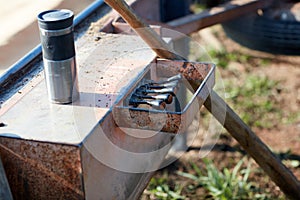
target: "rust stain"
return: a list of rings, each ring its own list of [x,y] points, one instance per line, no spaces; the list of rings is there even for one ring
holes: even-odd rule
[[[136,83],[135,87],[127,92],[127,94],[123,98],[113,110],[114,114],[114,119],[117,126],[124,127],[128,127],[138,129],[160,131],[171,133],[179,133],[183,131],[190,122],[191,117],[187,117],[186,114],[187,113],[193,114],[191,103],[195,101],[195,96],[188,104],[184,105],[190,107],[186,107],[179,112],[174,113],[174,107],[170,107],[170,111],[168,108],[160,110],[155,109],[150,106],[146,105],[141,105],[137,108],[130,107],[127,102],[126,99],[131,95],[134,88],[138,86],[138,83]],[[191,87],[196,91],[201,83],[206,79],[213,68],[214,70],[214,65],[210,63],[190,62],[178,61],[173,61],[161,59],[157,59],[154,71],[155,71],[155,74],[150,74],[157,78],[164,78],[174,76],[180,74],[184,77],[185,81],[188,81]],[[202,92],[202,96],[200,97],[206,98],[207,92],[206,94],[204,89],[198,95]],[[186,87],[183,83],[182,87]],[[215,76],[210,76],[210,79]],[[187,112],[185,108],[189,109]],[[209,87],[213,87],[210,84]]]
[[[180,129],[182,125],[182,122],[181,115],[171,114],[173,115],[169,114],[168,115],[167,120],[165,125],[162,129],[162,131],[174,133],[177,133]]]
[[[136,124],[140,127],[145,127],[150,125],[151,124],[151,120],[149,114],[149,112],[143,112],[131,110],[129,110],[130,116],[132,120],[132,122]]]
[[[190,62],[174,61],[162,60],[158,60],[157,63],[157,70],[159,74],[163,76],[168,75],[175,75],[179,73],[183,75],[187,80],[197,81],[200,82],[204,80],[204,79],[208,74],[213,64],[207,63]]]
[[[0,152],[3,162],[4,167],[8,175],[7,177],[14,197],[14,199],[84,199],[84,194],[83,190],[81,172],[82,174],[79,149],[77,147],[57,144],[45,143],[8,138],[0,138]]]

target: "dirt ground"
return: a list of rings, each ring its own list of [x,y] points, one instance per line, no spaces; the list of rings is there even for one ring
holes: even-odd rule
[[[255,75],[263,75],[272,80],[279,82],[271,97],[274,98],[275,106],[280,109],[281,117],[270,121],[271,126],[267,128],[254,126],[252,129],[270,149],[280,157],[285,165],[293,172],[298,179],[300,179],[300,168],[299,164],[300,158],[300,119],[299,115],[300,101],[300,56],[291,56],[275,55],[251,50],[241,46],[230,39],[225,34],[221,26],[217,25],[209,28],[210,36],[205,35],[205,41],[199,32],[192,36],[205,46],[210,45],[225,48],[226,52],[239,52],[254,58],[246,63],[238,62],[234,61],[229,63],[227,69],[218,68],[223,80],[235,78],[239,77],[241,73],[246,76]],[[187,199],[212,199],[203,188],[199,187],[191,192],[188,188],[195,183],[189,179],[179,176],[178,171],[186,172],[191,174],[195,174],[194,170],[191,166],[191,162],[200,167],[204,165],[203,160],[199,155],[201,147],[203,150],[203,139],[200,133],[197,137],[186,153],[185,153],[173,164],[159,171],[154,178],[160,178],[167,175],[167,184],[172,188],[175,184],[183,186],[181,193]],[[212,149],[205,157],[211,160],[221,172],[225,167],[231,169],[237,162],[243,158],[246,154],[237,142],[224,129]],[[267,193],[270,199],[284,199],[286,198],[280,190],[257,165],[254,160],[247,156],[246,163],[252,162],[252,171],[249,180],[255,183],[256,187],[259,188],[261,193]],[[143,195],[143,199],[156,199],[156,197],[149,195],[149,186]],[[257,61],[268,58],[267,64],[261,65]],[[294,117],[292,121],[285,120],[291,113]],[[234,108],[236,106],[230,104],[230,99],[225,100]],[[243,110],[239,110],[238,114],[242,114]],[[291,164],[294,160],[298,165]]]

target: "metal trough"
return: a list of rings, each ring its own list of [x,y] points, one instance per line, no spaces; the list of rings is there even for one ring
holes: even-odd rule
[[[164,60],[156,60],[153,51],[137,36],[132,36],[117,34],[93,33],[88,32],[88,23],[76,31],[85,33],[76,35],[76,56],[78,65],[79,99],[71,104],[61,105],[53,104],[48,101],[41,57],[36,57],[25,63],[26,75],[10,80],[22,80],[22,84],[14,84],[6,79],[1,83],[7,90],[1,92],[0,129],[0,153],[14,199],[138,199],[147,185],[154,172],[162,166],[176,136],[169,133],[180,133],[190,123],[178,121],[180,129],[167,130],[153,127],[149,129],[143,127],[127,126],[121,126],[120,122],[122,113],[114,112],[120,108],[121,103],[139,81],[148,73],[155,75],[167,76],[178,73],[184,63]],[[200,67],[197,78],[205,83],[197,93],[199,98],[204,100],[207,96],[206,92],[213,86],[214,81],[213,64],[203,64],[204,68]],[[187,109],[183,109],[177,112],[168,113],[172,116],[184,116]],[[193,96],[194,102],[186,106],[193,107],[196,103],[196,96]],[[105,13],[97,12],[95,18],[100,17]],[[172,127],[176,127],[178,123],[174,123]],[[184,70],[180,73],[185,74]],[[15,76],[18,74],[9,74]]]
[[[146,138],[135,138],[116,126],[112,112],[112,108],[118,96],[122,96],[127,85],[131,85],[132,78],[137,76],[156,57],[137,36],[116,35],[99,33],[100,40],[96,41],[88,35],[81,37],[76,44],[81,47],[77,54],[79,69],[79,85],[80,99],[72,104],[63,105],[53,104],[48,101],[45,83],[42,73],[37,76],[16,95],[1,108],[1,121],[5,125],[0,128],[0,152],[12,192],[15,199],[136,199],[142,193],[152,174],[160,165],[168,151],[167,147],[155,154],[151,153],[169,144],[173,137],[166,133],[156,133],[154,137]],[[135,49],[144,49],[141,53]]]
[[[64,105],[52,104],[48,102],[45,83],[43,77],[39,45],[34,51],[19,62],[0,79],[0,86],[6,90],[0,92],[0,103],[2,107],[0,111],[0,153],[14,199],[138,199],[154,172],[162,166],[175,138],[190,126],[193,117],[205,100],[214,84],[214,65],[206,63],[197,63],[154,59],[155,55],[139,37],[134,36],[98,33],[89,30],[89,24],[94,20],[98,20],[104,13],[94,11],[93,16],[77,31],[77,60],[79,68],[79,100],[72,104]],[[128,101],[135,88],[146,79],[158,81],[178,73],[185,77],[185,84],[180,85],[190,95],[189,102],[178,102],[182,105],[179,110],[177,105],[172,104],[163,111],[129,107]],[[199,15],[190,22],[184,23],[183,27],[179,22],[185,22],[184,18],[170,22],[166,26],[189,33],[218,22],[222,13],[217,12],[211,16],[216,18],[210,22],[194,26],[196,22],[206,17]],[[113,14],[107,17],[102,29],[108,31],[127,31],[129,27],[115,20],[119,17]],[[158,4],[145,0],[141,0],[132,6],[143,8],[142,4],[152,5],[151,12],[140,12],[145,15],[152,15],[148,19],[157,20]],[[200,86],[193,90],[194,86],[189,84],[190,79],[201,82]],[[262,1],[254,1],[256,7],[264,7],[266,3]],[[186,25],[193,28],[188,30]],[[162,31],[158,26],[157,31]]]
[[[196,106],[203,103],[214,83],[214,65],[205,63],[189,63],[178,61],[156,60],[155,55],[139,37],[135,36],[99,33],[94,35],[86,34],[76,41],[80,50],[76,52],[79,69],[79,100],[70,104],[63,105],[53,104],[48,101],[45,82],[42,73],[37,74],[30,82],[2,106],[0,119],[3,125],[0,129],[0,152],[14,199],[138,199],[154,172],[162,166],[176,135],[167,132],[178,133],[183,131],[190,123],[192,116],[188,116],[189,120],[182,120],[183,117],[187,117]],[[181,111],[165,113],[173,118],[179,116],[179,121],[160,129],[153,125],[151,128],[137,127],[129,121],[121,125],[123,117],[122,103],[139,81],[146,77],[158,79],[181,73],[186,80],[192,78],[203,82],[190,101]],[[38,65],[43,63],[39,60]],[[95,41],[95,37],[100,39]]]
[[[192,62],[164,60],[159,59],[147,67],[144,73],[134,84],[117,104],[114,108],[114,116],[117,126],[137,129],[161,131],[172,133],[184,133],[193,120],[195,116],[212,89],[215,79],[214,75],[215,67],[213,64]],[[153,109],[148,107],[144,108],[136,108],[129,105],[129,100],[136,87],[150,80],[160,81],[178,74],[182,74],[183,78],[178,85],[178,90],[184,90],[185,95],[190,96],[189,102],[181,101],[185,98],[178,97],[183,93],[175,94],[176,103],[175,101],[170,105],[163,109]],[[194,90],[193,88],[189,83],[190,80],[200,82],[199,87]]]

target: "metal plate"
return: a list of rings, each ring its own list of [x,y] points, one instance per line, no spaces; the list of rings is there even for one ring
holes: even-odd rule
[[[158,59],[147,67],[144,74],[142,74],[138,81],[128,89],[128,93],[117,103],[113,110],[115,123],[120,127],[160,131],[172,133],[183,133],[191,123],[194,117],[199,111],[199,109],[207,98],[215,83],[215,65],[210,63],[191,62],[181,61],[174,61]],[[179,99],[179,106],[174,104],[166,107],[166,109],[162,110],[151,109],[150,107],[136,108],[128,105],[128,100],[135,89],[140,84],[146,79],[150,79],[155,81],[159,81],[165,78],[177,75],[175,74],[180,74],[185,78],[179,86],[182,89],[186,92],[176,94],[176,98]],[[200,86],[196,88],[193,86],[195,82],[197,83],[201,82]],[[186,96],[188,98],[183,98],[182,96]]]

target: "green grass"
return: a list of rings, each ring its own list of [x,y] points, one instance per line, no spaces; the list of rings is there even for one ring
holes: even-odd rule
[[[229,62],[233,62],[231,61],[238,62],[242,62],[240,63],[248,62],[251,57],[249,55],[245,55],[240,53],[235,52],[229,53],[225,51],[220,51],[222,52],[216,51],[210,51],[209,54],[212,58],[216,65],[220,67],[225,68],[228,66]]]
[[[214,165],[213,161],[207,158],[203,159],[204,166],[199,167],[198,165],[192,162],[185,167],[183,171],[176,171],[176,175],[179,175],[178,181],[171,178],[169,173],[175,174],[174,173],[165,171],[159,176],[153,177],[144,193],[142,200],[150,199],[161,200],[170,200],[193,199],[227,200],[270,200],[272,199],[281,200],[285,198],[281,196],[276,197],[272,196],[272,191],[263,190],[258,186],[256,182],[251,181],[249,177],[256,173],[257,168],[252,168],[252,160],[247,160],[246,156],[237,163],[233,162],[232,166],[228,166],[220,170],[219,168]],[[293,163],[298,167],[300,163]]]
[[[204,167],[200,167],[194,163],[184,166],[184,171],[177,171],[176,174],[180,176],[180,181],[169,176],[174,176],[174,172],[164,172],[161,176],[152,178],[145,193],[150,199],[160,199],[164,200],[173,199],[211,199],[218,200],[245,199],[264,200],[273,199],[282,200],[286,198],[282,195],[276,196],[277,194],[272,191],[273,188],[268,186],[264,189],[260,189],[257,182],[250,181],[255,178],[261,184],[263,188],[270,182],[269,178],[264,176],[264,172],[258,172],[261,168],[252,167],[251,162],[248,165],[244,163],[245,158],[236,164],[236,160],[231,158],[227,158],[225,168],[216,167],[212,161],[204,158]],[[258,71],[256,67],[266,66],[270,63],[271,59],[265,58],[261,58],[236,52],[217,51],[211,50],[208,55],[200,51],[197,61],[210,61],[210,56],[217,66],[222,68],[221,70],[226,71],[226,79],[223,79],[227,98],[226,101],[250,127],[269,128],[282,123],[289,124],[300,120],[300,113],[283,113],[280,108],[275,95],[281,95],[277,90],[280,85],[280,81],[275,81],[266,76],[254,74]],[[293,160],[289,152],[280,155],[287,166],[294,168],[299,168],[300,164],[299,160]],[[232,73],[232,68],[228,65],[232,62],[236,62],[241,63],[244,67],[242,72]],[[255,75],[249,75],[250,72]],[[186,178],[186,181],[181,180]]]
[[[176,183],[172,188],[168,182],[168,174],[164,172],[163,176],[157,178],[157,177],[152,178],[144,194],[151,197],[151,199],[164,200],[178,200],[185,199],[185,196],[181,195],[182,189],[184,187]]]
[[[300,120],[300,116],[299,112],[283,112],[279,106],[280,102],[277,101],[276,95],[281,95],[277,92],[277,88],[281,86],[279,81],[275,81],[263,75],[247,74],[255,67],[260,67],[268,65],[271,60],[268,58],[261,58],[234,51],[235,52],[227,52],[226,50],[220,51],[210,50],[209,55],[215,64],[226,71],[227,77],[223,79],[228,104],[232,106],[246,124],[252,127],[265,128],[270,128],[279,124],[292,124]],[[242,72],[237,72],[229,68],[228,67],[231,62],[241,63],[246,70]],[[199,56],[198,61],[204,60]]]
[[[239,84],[237,80],[232,80],[232,79],[225,81],[225,85],[226,95],[228,101],[238,112],[245,123],[253,127],[269,128],[275,125],[274,123],[275,121],[280,122],[282,115],[282,111],[278,107],[274,98],[273,97],[277,86],[279,82],[271,80],[267,76],[247,75],[245,81]]]
[[[294,113],[288,113],[290,114],[286,117],[282,119],[282,120],[284,124],[289,124],[287,125],[295,123],[299,121],[300,121],[300,112],[296,112]]]
[[[204,161],[206,168],[205,170],[201,170],[198,166],[192,163],[192,166],[196,174],[192,174],[183,172],[176,172],[181,176],[188,178],[196,182],[199,187],[204,187],[207,191],[211,197],[210,199],[219,200],[233,200],[252,199],[257,200],[264,199],[268,199],[267,195],[258,193],[259,190],[256,188],[252,182],[248,181],[249,176],[251,172],[251,161],[246,168],[242,168],[244,161],[243,159],[237,163],[235,167],[231,170],[225,167],[221,172],[209,159],[204,159]]]
[[[264,58],[257,58],[257,57],[241,53],[242,52],[233,51],[235,52],[227,52],[226,50],[218,51],[214,50],[210,50],[208,53],[211,58],[216,65],[222,68],[227,68],[230,62],[237,62],[242,63],[246,65],[253,64],[261,66],[266,65],[269,63],[270,63],[270,59]],[[202,58],[200,58],[196,61],[201,61]]]
[[[199,13],[206,9],[207,7],[203,4],[198,3],[194,3],[191,7],[191,11],[194,13]]]

